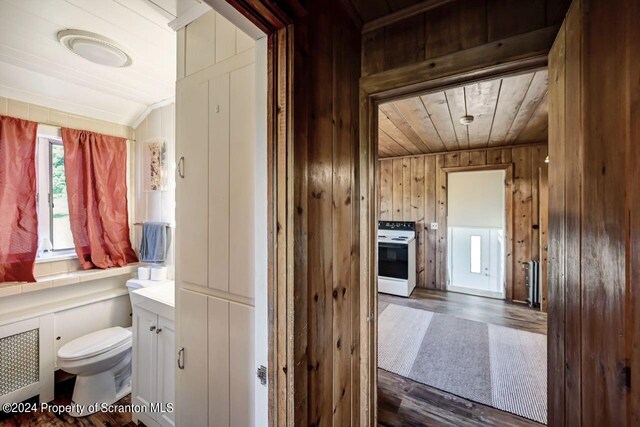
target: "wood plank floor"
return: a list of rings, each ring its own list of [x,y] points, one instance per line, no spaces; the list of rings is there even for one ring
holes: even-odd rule
[[[142,423],[138,425],[132,422],[130,413],[97,413],[86,417],[78,418],[74,418],[65,413],[61,414],[56,414],[48,411],[44,412],[39,411],[32,413],[13,414],[8,415],[0,411],[0,427],[57,427],[78,426],[87,427],[91,426],[108,427],[145,427]],[[62,378],[57,378],[55,389],[55,400],[50,404],[65,405],[70,404],[76,377],[65,375],[62,371],[58,371]],[[130,395],[129,394],[115,404],[119,405],[130,405]],[[30,400],[29,402],[37,402],[37,400]]]
[[[383,370],[378,369],[378,425],[384,426],[536,426],[540,424],[494,408],[470,401]],[[467,295],[421,289],[417,288],[410,298],[405,298],[379,294],[379,302],[380,308],[389,303],[428,310],[471,320],[495,324],[537,333],[547,334],[547,315],[527,307],[498,300]]]

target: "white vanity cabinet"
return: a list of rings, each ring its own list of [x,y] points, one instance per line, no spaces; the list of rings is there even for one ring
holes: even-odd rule
[[[176,367],[174,308],[173,298],[174,288],[172,284],[137,290],[131,294],[133,313],[133,334],[132,387],[131,401],[132,405],[140,405],[146,408],[131,415],[135,423],[140,421],[149,427],[155,426],[170,427],[175,426],[175,365]]]

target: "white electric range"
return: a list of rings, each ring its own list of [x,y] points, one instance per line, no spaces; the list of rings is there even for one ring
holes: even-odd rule
[[[378,234],[378,292],[406,297],[410,296],[416,285],[416,223],[409,221],[379,221]]]

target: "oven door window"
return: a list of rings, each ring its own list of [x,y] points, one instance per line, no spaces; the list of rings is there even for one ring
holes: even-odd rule
[[[403,244],[379,243],[378,248],[378,275],[380,276],[399,279],[408,279],[408,245]]]

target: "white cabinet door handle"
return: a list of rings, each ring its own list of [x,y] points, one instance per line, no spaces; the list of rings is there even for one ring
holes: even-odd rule
[[[184,167],[185,159],[183,155],[178,161],[177,165],[177,169],[178,175],[182,178],[186,177],[185,176],[184,171]]]
[[[184,347],[181,347],[178,352],[177,364],[179,369],[184,369]]]

